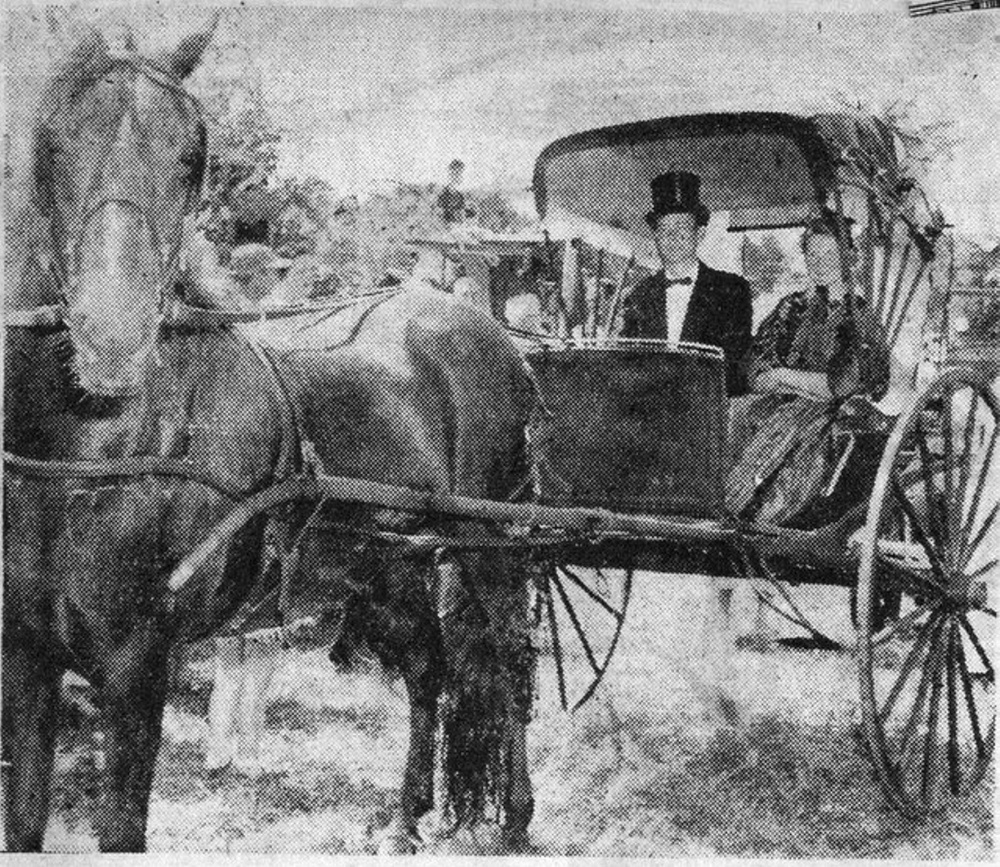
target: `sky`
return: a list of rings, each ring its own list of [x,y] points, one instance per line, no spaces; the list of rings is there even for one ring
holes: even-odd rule
[[[194,91],[225,69],[260,77],[269,110],[285,131],[281,167],[284,172],[322,176],[341,192],[361,192],[395,180],[442,180],[445,163],[457,155],[466,160],[468,184],[522,192],[529,186],[534,159],[547,142],[574,131],[646,118],[718,110],[769,110],[807,112],[857,104],[878,111],[895,104],[917,125],[941,124],[939,136],[954,143],[949,154],[936,160],[925,184],[958,229],[971,234],[1000,236],[1000,154],[995,130],[1000,129],[1000,10],[908,19],[903,3],[801,0],[780,3],[757,0],[693,2],[525,3],[393,2],[358,7],[338,2],[317,6],[251,3],[226,8],[204,67],[190,83]],[[64,22],[56,34],[42,7],[15,3],[7,18],[7,131],[21,125],[32,83],[82,20],[100,25],[125,18],[150,47],[170,43],[205,20],[207,12],[194,4],[77,4],[58,16]]]

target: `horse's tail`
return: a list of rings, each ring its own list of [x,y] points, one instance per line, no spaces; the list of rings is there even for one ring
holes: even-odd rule
[[[510,801],[512,740],[514,726],[527,724],[533,689],[533,657],[527,630],[527,602],[525,585],[519,569],[512,569],[492,552],[448,556],[437,563],[438,612],[447,670],[447,680],[442,710],[442,757],[447,799],[458,827],[486,818],[491,808],[498,813]],[[489,584],[480,580],[489,556]]]

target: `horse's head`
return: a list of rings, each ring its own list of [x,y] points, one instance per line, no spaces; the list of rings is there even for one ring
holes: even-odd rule
[[[129,39],[116,51],[96,32],[79,44],[43,96],[43,114],[35,132],[35,192],[38,206],[50,225],[52,263],[74,349],[73,371],[84,390],[107,397],[131,394],[141,380],[148,355],[156,346],[161,306],[179,276],[184,219],[197,206],[205,168],[207,135],[197,103],[184,89],[182,81],[195,68],[215,26],[187,38],[178,47],[152,60],[137,56]]]

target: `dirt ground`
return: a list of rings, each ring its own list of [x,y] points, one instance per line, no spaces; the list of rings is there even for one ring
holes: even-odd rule
[[[592,701],[572,716],[559,711],[552,656],[541,655],[538,707],[529,734],[537,807],[531,835],[535,853],[549,855],[694,857],[708,855],[789,857],[990,859],[993,853],[993,773],[969,800],[951,804],[922,824],[906,821],[887,808],[853,734],[857,687],[850,654],[782,649],[765,653],[733,649],[733,635],[750,628],[754,606],[747,588],[739,590],[732,629],[721,628],[713,589],[706,579],[639,573],[623,638],[607,680]],[[209,778],[204,769],[209,660],[191,653],[180,690],[170,699],[151,807],[149,846],[160,851],[372,853],[387,821],[401,776],[406,744],[406,705],[403,685],[386,681],[375,670],[338,674],[322,652],[288,653],[272,685],[259,767]],[[90,817],[97,783],[90,731],[70,726],[59,747],[54,812],[45,848],[58,851],[93,851]],[[850,636],[846,590],[810,587],[799,594],[805,606],[834,638]],[[438,818],[433,814],[423,823],[428,853],[491,852],[497,835],[491,826],[447,840],[437,834]]]

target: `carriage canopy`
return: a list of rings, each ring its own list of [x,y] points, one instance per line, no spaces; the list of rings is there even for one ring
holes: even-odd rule
[[[566,213],[599,225],[641,236],[646,234],[644,217],[649,207],[650,180],[657,175],[672,170],[688,170],[702,177],[701,198],[712,212],[728,211],[731,230],[800,226],[817,205],[831,205],[830,196],[835,186],[848,187],[873,168],[883,183],[895,188],[900,173],[893,132],[877,118],[826,114],[809,118],[777,113],[737,113],[670,117],[596,129],[561,138],[547,146],[536,161],[533,186],[538,214],[547,221]]]

